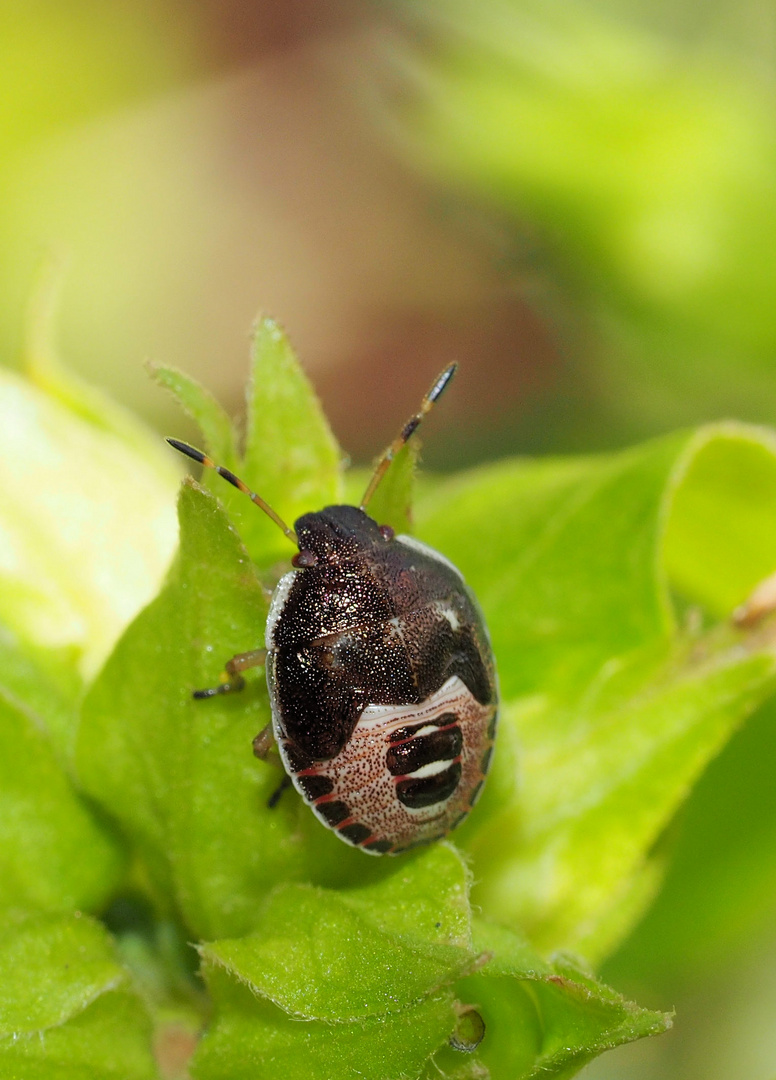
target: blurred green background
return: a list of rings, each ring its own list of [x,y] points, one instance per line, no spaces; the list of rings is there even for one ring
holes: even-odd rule
[[[260,307],[284,322],[319,390],[342,443],[358,462],[367,460],[388,440],[436,372],[453,358],[463,363],[455,387],[429,425],[427,464],[445,470],[503,454],[581,452],[624,445],[682,425],[723,417],[776,422],[776,9],[762,1],[692,4],[503,0],[428,0],[411,4],[339,0],[121,0],[39,0],[0,7],[0,357],[11,367],[24,362],[26,313],[43,265],[55,260],[62,280],[57,340],[68,363],[165,431],[186,437],[192,430],[140,367],[146,358],[180,366],[210,386],[227,407],[237,409],[247,365],[249,327]],[[608,981],[648,1006],[677,1009],[676,1029],[668,1036],[616,1051],[588,1068],[588,1079],[771,1080],[776,1076],[776,708],[757,714],[713,765],[662,843],[669,858],[666,884],[654,907],[602,973]]]

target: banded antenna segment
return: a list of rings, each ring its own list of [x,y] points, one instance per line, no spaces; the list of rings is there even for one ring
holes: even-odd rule
[[[385,451],[379,461],[359,505],[360,510],[365,510],[394,458],[415,432],[444,391],[451,380],[457,369],[457,363],[452,363],[441,373],[423,399],[419,410],[407,422],[397,436]]]
[[[230,470],[216,463],[201,451],[182,441],[169,437],[165,440],[176,450],[207,468],[212,469],[233,486],[246,495],[279,527],[294,545],[298,546],[298,540],[295,533],[280,517],[275,510]]]

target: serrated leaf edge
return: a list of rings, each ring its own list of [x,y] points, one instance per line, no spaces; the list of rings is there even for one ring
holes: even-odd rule
[[[247,987],[257,998],[268,1000],[287,1015],[301,1020],[316,1021],[332,1026],[361,1023],[383,1017],[398,1015],[422,1003],[466,976],[473,974],[482,967],[484,954],[474,955],[460,946],[450,945],[444,947],[460,952],[467,961],[458,971],[451,973],[450,978],[432,986],[426,992],[396,1008],[389,1008],[360,1015],[337,1018],[326,1017],[290,1009],[273,995],[267,993],[250,980],[234,969],[226,959],[211,951],[212,942],[191,943],[205,965],[210,965],[221,968],[239,983]],[[369,921],[356,904],[348,904],[342,892],[331,890],[345,906],[371,929],[388,936],[385,930]],[[404,935],[396,933],[395,940],[405,945],[410,952],[416,951],[416,943]],[[268,906],[271,900],[287,887],[287,883],[281,883],[269,892],[263,906]],[[304,883],[293,883],[294,888],[314,894],[320,891],[317,887]],[[245,940],[240,938],[223,940]]]

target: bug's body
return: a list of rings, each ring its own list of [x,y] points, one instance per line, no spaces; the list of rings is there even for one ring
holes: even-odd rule
[[[459,572],[437,553],[409,537],[387,537],[361,509],[341,505],[299,518],[295,526],[301,548],[316,557],[315,565],[289,572],[280,582],[274,596],[266,629],[267,667],[275,737],[288,775],[319,818],[343,839],[372,853],[396,852],[447,834],[468,812],[479,793],[488,766],[495,728],[496,690],[493,659],[482,617]]]
[[[230,659],[221,685],[194,693],[200,699],[242,688],[242,670],[265,663],[272,711],[272,737],[266,729],[254,739],[254,753],[265,759],[274,738],[288,776],[319,819],[344,841],[372,854],[395,853],[444,836],[466,816],[479,795],[490,761],[497,717],[497,687],[492,651],[482,615],[459,571],[439,553],[408,536],[398,536],[366,515],[365,508],[398,450],[407,442],[450,381],[455,364],[440,375],[413,416],[381,458],[359,506],[332,506],[297,519],[294,531],[238,477],[189,445],[170,438],[174,448],[217,472],[253,500],[300,549],[291,562],[297,568],[283,577],[274,592],[266,628],[266,650],[254,649]],[[274,805],[283,784],[269,803]]]

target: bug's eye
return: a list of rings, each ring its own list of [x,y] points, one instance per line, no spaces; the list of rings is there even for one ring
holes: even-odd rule
[[[291,561],[294,568],[308,568],[317,565],[318,561],[318,557],[313,552],[306,549],[302,549],[293,556]]]
[[[386,541],[393,539],[395,535],[395,530],[391,526],[387,525],[382,525],[378,527],[381,534]]]

